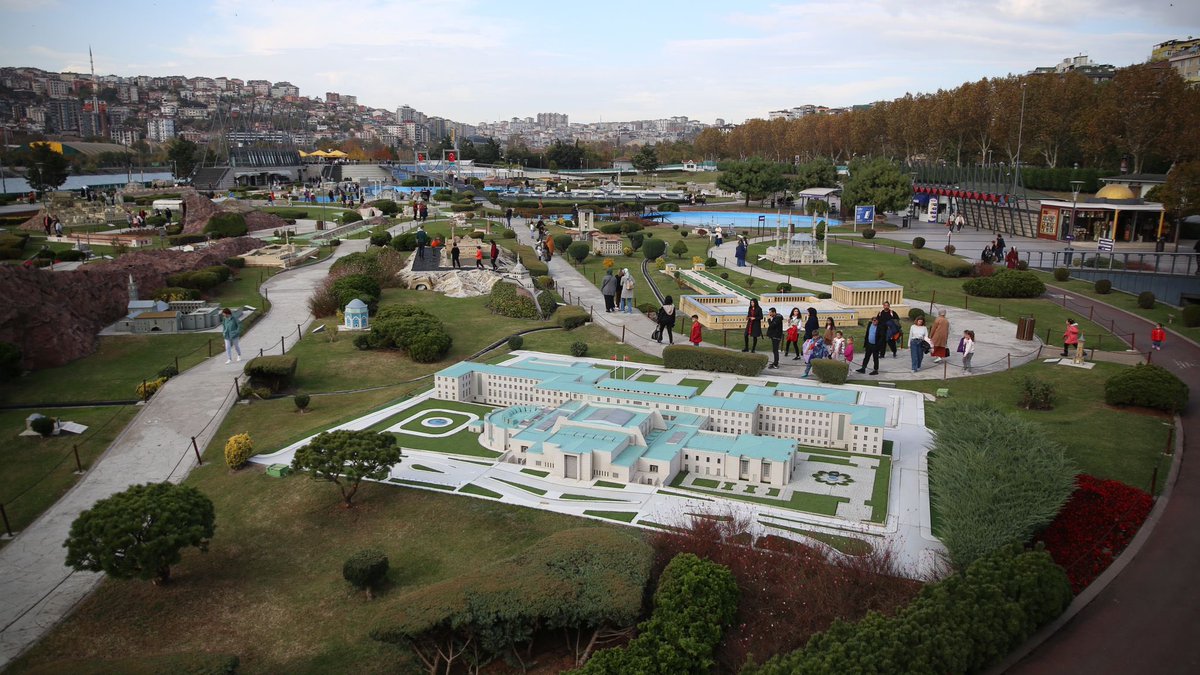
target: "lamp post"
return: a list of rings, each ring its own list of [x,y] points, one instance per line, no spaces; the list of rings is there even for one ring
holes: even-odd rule
[[[1069,222],[1068,220],[1067,231],[1064,237],[1066,244],[1064,252],[1064,262],[1066,267],[1070,267],[1072,256],[1072,250],[1071,243],[1074,237],[1075,219],[1078,195],[1083,184],[1083,180],[1070,180],[1072,195],[1072,207]]]

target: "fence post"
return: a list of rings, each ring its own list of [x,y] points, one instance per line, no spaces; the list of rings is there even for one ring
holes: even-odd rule
[[[212,338],[208,339],[207,349],[208,353],[208,357],[212,356],[211,346],[212,348]]]
[[[302,336],[301,324],[297,324],[297,336],[299,340]]]
[[[1011,362],[1011,353],[1007,353],[1007,370],[1011,370],[1012,367]]]
[[[1130,348],[1136,350],[1136,333],[1131,333],[1130,336],[1131,340],[1130,341]]]
[[[3,504],[0,504],[0,520],[2,518],[6,534],[11,539],[14,535],[11,529],[7,514],[4,508]]]
[[[625,342],[626,326],[622,324],[621,340],[620,338],[619,344],[624,344]]]
[[[943,380],[947,379],[948,375],[948,357],[943,360]]]
[[[1147,365],[1151,364],[1152,360],[1152,350],[1147,352],[1146,357],[1146,363]]]
[[[1154,466],[1152,474],[1150,488],[1150,494],[1153,499],[1156,489],[1158,471],[1158,467]]]
[[[932,314],[935,300],[936,296],[936,288],[931,293],[931,298],[928,313]]]
[[[964,295],[964,309],[969,309],[969,296],[965,294]]]
[[[723,343],[723,347],[727,347],[727,331],[726,329],[722,329]]]
[[[593,322],[594,320],[594,305],[589,305],[589,322]]]
[[[1090,307],[1089,305],[1089,315],[1088,317],[1089,321],[1093,320],[1094,310],[1095,305],[1091,305]]]
[[[77,466],[77,473],[83,473],[83,470],[78,452],[78,445],[73,443],[73,451],[75,462]]]
[[[193,436],[191,439],[191,444],[195,454],[197,461],[198,466],[203,464],[202,459],[197,446],[196,438]]]
[[[264,349],[262,348],[260,348],[260,357],[264,355]]]
[[[1044,342],[1048,345],[1050,343],[1050,339],[1051,329],[1047,327],[1046,332],[1046,338]]]

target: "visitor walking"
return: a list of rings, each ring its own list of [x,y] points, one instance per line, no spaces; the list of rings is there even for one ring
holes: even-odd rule
[[[801,356],[799,336],[803,322],[803,318],[799,307],[793,307],[786,321],[785,345],[784,354],[785,358],[792,350],[796,351],[793,360],[799,360]]]
[[[929,334],[929,338],[932,345],[931,355],[932,353],[934,363],[939,363],[948,356],[947,342],[949,338],[950,329],[950,325],[944,309],[939,309],[938,315],[930,329]]]
[[[621,309],[626,313],[633,314],[635,280],[628,268],[624,268],[622,273],[621,288]]]
[[[929,337],[929,331],[925,324],[925,318],[919,315],[915,320],[913,325],[910,329],[909,342],[910,357],[912,368],[912,372],[916,372],[920,370],[926,351],[931,349],[931,343]]]
[[[1064,347],[1061,356],[1068,357],[1070,349],[1078,344],[1080,335],[1080,330],[1076,322],[1069,317],[1066,321],[1067,327],[1063,335],[1063,341]]]
[[[865,373],[868,362],[874,359],[874,367],[870,374],[877,375],[879,367],[879,358],[885,347],[886,337],[884,333],[886,327],[881,324],[879,315],[872,318],[864,337],[863,349],[864,359],[862,366],[855,372]]]
[[[845,361],[849,364],[853,363],[855,350],[852,336],[845,336],[844,345],[842,352]]]
[[[460,250],[457,239],[453,243],[450,250],[452,263],[452,268],[461,269],[460,258]]]
[[[226,364],[231,363],[234,358],[234,353],[236,350],[236,360],[240,362],[241,358],[240,342],[241,326],[238,318],[234,316],[229,308],[222,309],[222,331],[227,357]]]
[[[816,335],[820,328],[820,323],[815,308],[809,307],[807,310],[807,316],[804,325],[804,332],[803,337],[806,341]]]
[[[673,328],[676,322],[676,314],[672,296],[666,295],[662,305],[658,310],[656,318],[657,327],[656,332],[656,341],[661,344],[664,333],[670,344],[673,344]]]
[[[702,329],[698,315],[692,315],[691,320],[692,320],[692,324],[690,332],[690,342],[695,346],[699,347],[702,342]]]
[[[605,275],[601,283],[601,291],[604,298],[605,308],[605,313],[610,313],[614,311],[614,297],[616,294],[618,285],[617,280],[611,269],[605,271]]]
[[[899,315],[892,309],[889,302],[884,302],[883,307],[878,316],[880,325],[885,331],[885,339],[887,348],[890,349],[893,359],[897,354],[897,345],[902,335]]]
[[[545,256],[545,260],[548,264],[551,260],[555,251],[553,237],[546,237],[544,241]]]
[[[480,270],[484,270],[483,257],[483,252],[481,246],[477,246],[476,256],[476,268]]]
[[[1166,337],[1166,333],[1162,323],[1157,323],[1155,328],[1151,332],[1152,349],[1157,350],[1161,350],[1162,345]]]
[[[833,341],[832,356],[833,359],[839,361],[847,361],[845,354],[846,340],[842,331],[836,331],[835,336]]]
[[[757,299],[751,299],[744,334],[744,345],[743,352],[747,352],[756,353],[757,340],[762,336],[762,331],[763,313]]]
[[[783,317],[773,307],[768,310],[766,335],[771,341],[773,358],[772,362],[768,367],[772,369],[779,369],[780,345],[784,335],[783,330]]]
[[[965,330],[957,350],[963,354],[963,368],[965,373],[970,373],[972,368],[971,363],[975,350],[975,335],[973,331],[969,330]]]
[[[622,292],[623,273],[619,270],[614,276],[616,280],[616,287],[613,296],[614,307],[613,312],[620,311]]]
[[[490,241],[490,251],[491,265],[493,272],[498,271],[497,267],[499,255],[499,249],[494,239]]]
[[[418,227],[415,237],[418,258],[424,259],[424,250],[429,241],[429,236],[425,231],[423,225]]]
[[[744,238],[739,235],[737,240],[737,244],[735,248],[735,255],[737,267],[744,267],[746,266],[745,262],[747,254],[747,244]]]
[[[507,226],[510,230],[512,227],[512,220],[514,213],[513,207],[508,207],[505,214]]]

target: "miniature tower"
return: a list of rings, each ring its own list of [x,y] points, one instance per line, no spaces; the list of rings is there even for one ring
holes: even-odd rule
[[[129,301],[131,302],[139,300],[138,293],[138,287],[131,273],[128,278],[128,287]]]

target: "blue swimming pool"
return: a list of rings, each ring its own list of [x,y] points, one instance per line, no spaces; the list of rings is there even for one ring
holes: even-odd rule
[[[808,229],[812,227],[812,218],[806,215],[794,214],[790,216],[785,213],[780,215],[744,212],[718,211],[686,211],[666,214],[664,222],[697,227],[713,228],[719,226],[723,228],[754,229],[760,226],[760,216],[763,217],[762,227],[773,229],[778,222],[784,229],[790,223],[794,223],[798,229]],[[842,224],[840,220],[832,218],[825,218],[830,227],[837,227]]]

